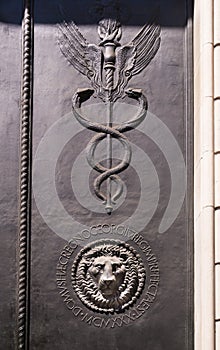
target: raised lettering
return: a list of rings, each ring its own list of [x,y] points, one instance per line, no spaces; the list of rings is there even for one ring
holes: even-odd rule
[[[99,317],[94,317],[92,322],[94,326],[100,328],[102,324],[102,319]]]
[[[66,303],[67,307],[69,310],[73,310],[74,306],[75,305],[73,300],[71,299],[70,299],[66,301],[64,300]]]
[[[102,228],[103,233],[107,234],[110,233],[111,229],[110,225],[108,224],[104,224],[103,223]],[[108,230],[105,229],[106,227],[107,229]]]
[[[57,285],[60,286],[64,286],[66,283],[66,281],[64,280],[59,281],[61,280],[57,280]]]
[[[63,274],[61,273],[66,274],[66,265],[60,265],[58,262],[57,266],[57,270],[59,270],[59,274]]]
[[[156,296],[157,290],[157,286],[156,285],[152,285],[152,284],[148,286],[148,293],[149,293],[154,296]]]
[[[73,314],[77,317],[80,313],[82,310],[82,308],[77,306],[75,306],[73,310],[72,309]]]
[[[67,265],[68,261],[68,259],[64,258],[66,257],[60,256],[59,259],[59,263],[62,265]]]
[[[78,246],[76,243],[76,241],[75,243],[73,239],[72,239],[68,242],[68,246],[69,245],[71,249],[75,250]]]
[[[106,320],[103,318],[102,321],[101,327],[107,328],[110,322],[110,319]]]

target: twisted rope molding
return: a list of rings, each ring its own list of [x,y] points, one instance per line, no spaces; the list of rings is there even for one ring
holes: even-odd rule
[[[20,159],[20,215],[19,238],[19,247],[18,252],[19,256],[18,279],[18,299],[17,322],[17,349],[28,349],[29,317],[29,273],[30,227],[30,201],[31,187],[30,183],[31,175],[31,110],[32,84],[32,4],[32,0],[25,0],[24,12],[22,28],[23,32],[22,45],[22,68],[21,113]]]

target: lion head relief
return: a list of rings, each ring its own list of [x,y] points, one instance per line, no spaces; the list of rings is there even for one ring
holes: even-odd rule
[[[91,265],[88,270],[89,273],[96,284],[97,287],[105,298],[110,299],[115,297],[119,292],[119,288],[123,283],[126,272],[126,265],[124,261],[120,258],[116,256],[110,256],[102,256],[94,258]]]
[[[144,286],[145,278],[145,271],[141,257],[136,252],[133,247],[124,242],[113,240],[101,240],[86,246],[80,251],[75,260],[72,269],[72,285],[77,295],[85,305],[94,311],[108,313],[121,312],[134,304],[141,293]]]

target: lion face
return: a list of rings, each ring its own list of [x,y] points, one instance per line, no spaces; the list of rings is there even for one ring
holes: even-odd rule
[[[94,311],[109,314],[122,312],[134,304],[144,288],[145,278],[145,270],[142,260],[133,247],[124,242],[116,240],[107,240],[103,239],[87,245],[79,252],[72,266],[72,286],[80,300],[89,308]]]
[[[93,262],[91,267],[87,270],[95,283],[102,294],[104,296],[107,298],[111,298],[116,296],[118,292],[120,285],[123,283],[126,271],[125,264],[124,266],[123,260],[118,257],[110,256],[102,256],[100,257],[96,257]]]

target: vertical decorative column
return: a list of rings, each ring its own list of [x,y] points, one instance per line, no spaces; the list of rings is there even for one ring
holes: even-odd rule
[[[214,191],[214,89],[214,58],[213,31],[214,27],[213,14],[214,7],[213,0],[195,0],[194,19],[194,69],[195,105],[194,113],[195,147],[194,169],[195,181],[195,269],[195,350],[215,350],[214,296],[215,292],[214,283],[214,219],[215,214]]]
[[[24,13],[22,27],[22,75],[21,98],[21,129],[20,152],[20,217],[18,257],[19,261],[18,272],[18,299],[17,322],[17,349],[28,349],[29,323],[29,285],[30,267],[29,263],[30,257],[30,216],[31,194],[31,130],[32,108],[32,31],[33,27],[32,14],[32,4],[31,0],[26,0],[24,4]]]
[[[218,0],[214,0],[214,125],[215,129],[214,146],[215,173],[215,283],[216,286],[215,291],[215,306],[216,346],[216,350],[220,350],[220,20],[219,22],[220,14],[220,3]]]

